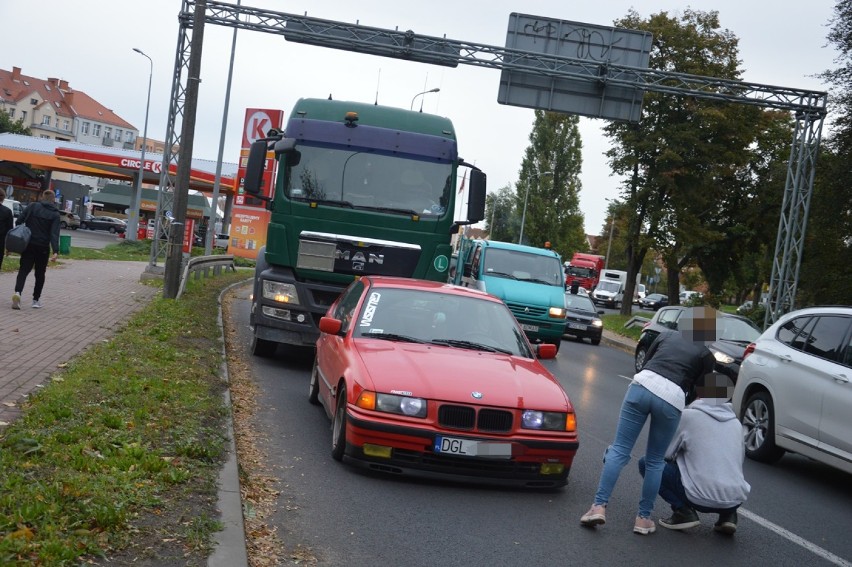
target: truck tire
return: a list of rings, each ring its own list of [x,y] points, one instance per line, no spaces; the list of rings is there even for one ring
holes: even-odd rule
[[[255,334],[252,339],[251,349],[253,355],[265,358],[272,357],[275,353],[277,347],[277,343],[263,339],[259,339]]]

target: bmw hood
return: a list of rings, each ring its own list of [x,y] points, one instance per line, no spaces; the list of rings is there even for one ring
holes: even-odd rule
[[[359,354],[371,383],[364,382],[364,386],[379,392],[392,393],[439,400],[502,407],[560,411],[566,411],[571,407],[568,398],[561,386],[538,360],[473,350],[440,346],[363,339],[358,342]]]

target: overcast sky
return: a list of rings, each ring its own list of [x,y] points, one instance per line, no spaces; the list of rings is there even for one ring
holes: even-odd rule
[[[467,65],[446,68],[287,42],[282,36],[239,30],[223,160],[237,163],[245,109],[249,107],[289,110],[299,97],[329,97],[409,108],[416,93],[438,87],[441,92],[417,97],[415,108],[452,118],[458,134],[460,156],[487,172],[490,191],[516,182],[533,120],[533,110],[497,104],[500,71]],[[721,25],[740,37],[740,56],[746,81],[824,91],[827,86],[811,76],[833,66],[834,51],[826,46],[827,27],[834,5],[834,0],[791,1],[787,0],[698,0],[688,3],[669,0],[521,1],[434,0],[419,2],[395,0],[242,0],[241,5],[387,29],[411,30],[420,34],[496,46],[505,45],[509,14],[515,12],[609,27],[633,7],[643,17],[663,11],[678,14],[685,8],[719,11]],[[151,0],[132,2],[117,0],[0,0],[0,22],[4,22],[0,68],[21,67],[24,74],[38,78],[58,77],[67,80],[72,88],[84,91],[143,132],[149,68],[148,60],[131,50],[138,47],[154,60],[148,136],[164,140],[177,41],[180,0]],[[194,157],[215,160],[218,154],[233,28],[207,25],[204,32],[202,74],[194,146]],[[604,156],[608,141],[599,134],[602,121],[582,118],[581,133],[584,146],[581,203],[587,233],[598,235],[605,220],[606,198],[617,197],[618,180],[610,175]]]

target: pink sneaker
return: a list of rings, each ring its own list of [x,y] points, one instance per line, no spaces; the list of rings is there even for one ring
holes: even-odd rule
[[[595,527],[593,526],[602,525],[606,523],[605,513],[606,509],[605,505],[593,505],[586,514],[583,515],[580,520],[581,525]]]
[[[649,518],[637,517],[634,524],[633,532],[638,534],[647,535],[655,532],[656,528],[654,522]]]

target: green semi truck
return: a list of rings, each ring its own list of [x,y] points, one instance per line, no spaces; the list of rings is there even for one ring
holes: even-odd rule
[[[273,193],[265,198],[271,214],[266,245],[258,251],[250,319],[253,334],[252,353],[269,357],[279,344],[314,346],[319,335],[318,322],[342,290],[358,275],[378,274],[447,281],[451,255],[451,236],[462,226],[484,219],[486,174],[459,158],[455,131],[449,118],[378,105],[323,99],[300,99],[293,109],[283,132],[272,131],[250,146],[243,188],[248,195],[263,196],[262,179],[270,150],[279,165]],[[459,191],[456,183],[459,167],[469,167],[466,213],[461,221],[454,218]]]

